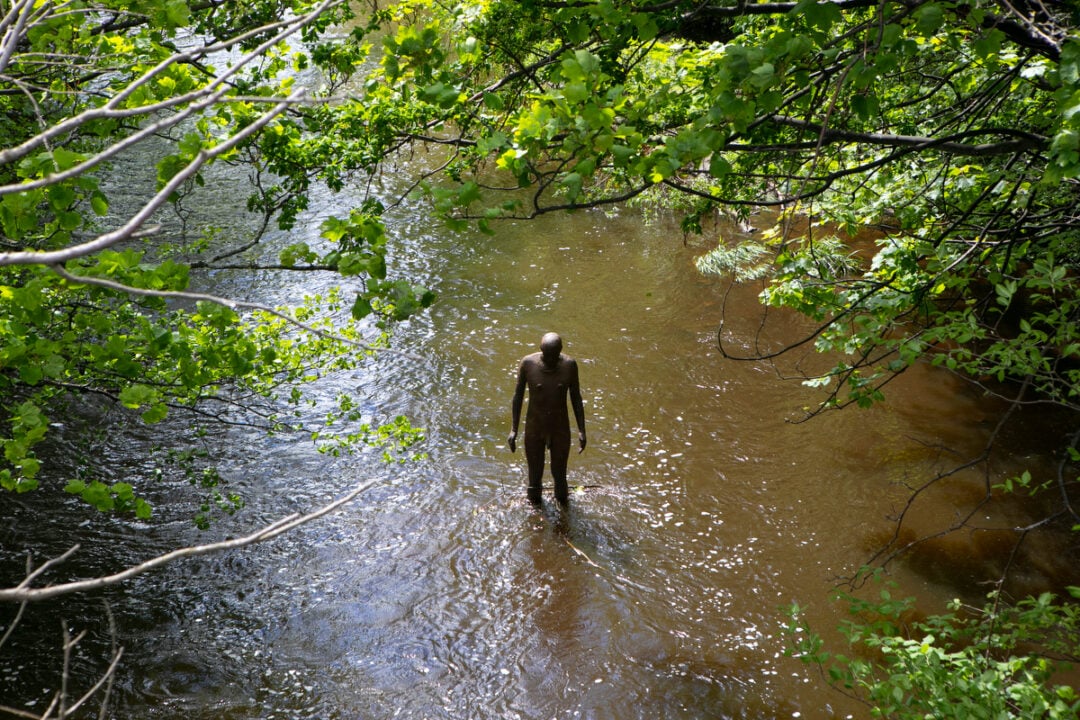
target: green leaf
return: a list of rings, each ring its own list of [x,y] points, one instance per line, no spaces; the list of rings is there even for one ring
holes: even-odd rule
[[[61,229],[69,232],[75,230],[81,226],[83,221],[82,215],[78,212],[58,211],[56,214]]]
[[[145,385],[137,384],[124,387],[119,394],[119,401],[126,407],[132,409],[136,409],[156,398],[157,394],[155,390]]]
[[[184,157],[193,157],[199,153],[203,148],[203,139],[198,133],[190,132],[184,135],[178,144],[178,148]]]
[[[384,253],[378,253],[371,256],[368,260],[368,266],[367,270],[369,277],[380,280],[385,278],[387,273],[387,267]]]
[[[653,15],[649,13],[635,13],[631,19],[637,32],[638,39],[645,42],[653,40],[659,33],[660,29]]]
[[[637,156],[637,152],[634,149],[621,144],[613,144],[610,148],[610,152],[617,167],[626,167],[629,162]]]
[[[83,154],[69,150],[65,148],[58,148],[51,153],[52,160],[55,164],[56,170],[62,172],[70,169],[83,161],[85,157]]]
[[[879,106],[878,98],[874,95],[866,95],[861,94],[852,96],[851,101],[851,107],[860,118],[867,120],[878,114]]]
[[[155,403],[141,415],[142,420],[148,424],[153,424],[164,420],[168,415],[169,410],[165,403]]]
[[[30,457],[24,457],[17,463],[23,477],[28,479],[36,477],[40,470],[40,463],[36,458]]]
[[[722,178],[730,174],[733,169],[731,165],[723,156],[718,153],[714,153],[710,158],[709,169],[709,174],[715,178]]]
[[[20,380],[28,385],[35,386],[42,380],[44,374],[41,368],[35,365],[23,365],[18,368]]]
[[[816,2],[812,0],[803,0],[790,12],[794,13],[802,12],[808,24],[826,33],[832,28],[833,24],[841,22],[843,18],[841,11],[834,2]]]
[[[985,59],[996,56],[1001,51],[1004,38],[1004,34],[999,30],[995,29],[990,29],[972,43],[976,56]]]
[[[47,193],[49,203],[55,211],[60,211],[68,209],[74,202],[76,197],[73,189],[67,185],[53,185],[48,188]]]
[[[112,511],[115,507],[115,503],[109,487],[100,481],[94,480],[85,486],[81,492],[81,496],[83,500],[100,511],[105,512]]]
[[[469,181],[463,184],[457,195],[457,204],[464,207],[469,205],[479,199],[481,195],[480,187],[475,181]]]
[[[369,299],[363,296],[358,294],[351,308],[351,315],[356,320],[362,320],[373,312],[373,308]]]
[[[599,58],[587,49],[580,49],[575,51],[574,56],[577,63],[583,73],[588,76],[594,75],[599,71],[600,65]]]
[[[102,193],[94,193],[91,197],[91,208],[96,215],[103,217],[107,215],[109,211],[109,204],[107,199]]]
[[[751,74],[751,81],[752,85],[760,90],[767,88],[773,83],[776,77],[775,67],[770,63],[765,63],[755,68]]]
[[[944,18],[944,12],[942,6],[937,3],[928,3],[918,7],[914,14],[916,21],[918,31],[923,35],[928,37],[934,35],[942,26]]]
[[[567,192],[567,197],[570,202],[575,202],[581,193],[583,180],[581,175],[576,172],[565,174],[561,182]]]

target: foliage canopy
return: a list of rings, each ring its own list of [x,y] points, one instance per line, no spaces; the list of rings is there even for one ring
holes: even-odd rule
[[[1071,5],[963,0],[630,3],[619,0],[410,0],[364,9],[340,1],[12,0],[0,16],[0,337],[0,487],[18,492],[35,488],[43,466],[37,453],[63,400],[103,395],[153,424],[178,413],[235,421],[230,409],[272,430],[294,425],[280,405],[303,400],[297,383],[357,363],[389,325],[431,304],[430,292],[387,276],[383,206],[372,199],[323,222],[320,244],[294,243],[267,259],[259,242],[271,224],[290,229],[303,219],[313,187],[362,187],[413,150],[426,149],[440,159],[413,184],[451,224],[475,221],[485,230],[501,220],[643,200],[678,209],[687,232],[707,232],[712,214],[775,211],[751,243],[720,246],[700,260],[701,269],[760,279],[764,304],[799,311],[817,323],[805,343],[839,361],[809,382],[827,389],[822,408],[873,404],[894,375],[922,359],[947,367],[1013,400],[1080,409],[1077,181],[1080,176],[1080,42]],[[250,234],[167,235],[163,210],[178,209],[218,165],[241,166],[255,178],[248,206],[259,220]],[[343,287],[291,312],[191,290],[193,276],[238,266],[340,274]],[[155,163],[155,185],[144,200],[128,206],[107,179],[136,152]],[[146,511],[130,488],[79,481],[67,487],[97,506]],[[944,672],[962,661],[928,643],[890,646],[895,658],[933,654]],[[352,427],[339,437],[347,445],[376,434],[411,443],[413,431],[397,421],[381,432]],[[1080,524],[1062,471],[1060,518]],[[344,397],[330,419],[361,422],[357,407]],[[1069,463],[1080,457],[1080,428],[1068,437]],[[747,358],[769,358],[786,348],[752,348]],[[874,239],[852,239],[865,227],[879,230]],[[336,439],[308,427],[331,448]]]
[[[37,487],[43,461],[36,451],[70,402],[105,397],[153,425],[174,414],[197,423],[243,423],[275,431],[304,429],[331,451],[371,438],[410,444],[418,435],[399,419],[378,433],[345,396],[323,427],[312,427],[304,416],[302,384],[331,372],[350,368],[387,341],[388,326],[431,304],[429,291],[388,277],[383,207],[374,199],[360,200],[342,217],[321,217],[321,247],[301,243],[264,251],[260,243],[272,226],[293,229],[316,181],[341,190],[344,175],[371,162],[354,156],[335,166],[319,155],[318,120],[324,98],[295,83],[298,72],[323,66],[330,79],[349,61],[321,39],[328,29],[352,18],[350,6],[340,2],[199,3],[167,0],[43,3],[21,0],[8,4],[0,21],[0,231],[0,487],[19,493]],[[230,268],[337,273],[341,286],[308,299],[305,306],[291,310],[191,290],[195,277]],[[216,165],[251,174],[253,222],[232,231],[187,227],[184,200],[205,191]],[[71,481],[66,488],[100,509],[151,511],[128,483],[103,484],[89,467],[87,476]],[[200,482],[225,510],[238,502],[221,494],[212,468],[204,468]],[[151,186],[139,187],[141,167],[152,167]]]
[[[811,2],[787,3],[466,2],[451,6],[412,2],[392,6],[380,64],[364,97],[370,127],[395,114],[414,123],[398,134],[452,150],[444,169],[458,184],[432,183],[428,188],[437,209],[454,219],[475,218],[485,227],[495,219],[614,204],[645,195],[685,211],[683,228],[694,232],[717,209],[742,213],[770,206],[777,210],[775,223],[760,234],[753,253],[723,245],[700,261],[703,270],[755,272],[766,278],[763,302],[800,311],[821,323],[811,338],[819,351],[840,353],[844,359],[812,382],[832,388],[826,406],[873,403],[889,377],[923,357],[978,379],[1023,383],[1032,398],[1076,408],[1080,382],[1080,338],[1077,333],[1075,193],[1080,164],[1080,41],[1073,33],[1071,9],[989,2]],[[881,239],[854,246],[849,236],[868,227],[881,228]],[[494,191],[529,188],[504,200]]]
[[[995,591],[982,607],[971,607],[954,600],[947,614],[933,616],[925,620],[912,620],[912,602],[894,599],[887,588],[880,591],[879,599],[868,601],[848,595],[844,599],[852,616],[843,629],[855,654],[851,657],[825,651],[820,636],[800,626],[799,609],[793,607],[793,621],[787,629],[793,640],[792,654],[821,669],[830,681],[847,693],[859,695],[873,708],[874,716],[915,720],[925,718],[1074,718],[1080,710],[1080,698],[1059,673],[1077,659],[1074,638],[1080,627],[1080,605],[1059,603],[1049,592],[1009,605]],[[1031,647],[1040,647],[1045,654],[1031,653]],[[1073,588],[1073,596],[1080,595],[1080,589]]]

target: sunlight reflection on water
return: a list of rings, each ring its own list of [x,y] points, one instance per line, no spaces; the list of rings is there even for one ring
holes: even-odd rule
[[[345,511],[259,548],[194,561],[140,579],[117,597],[116,613],[132,660],[118,702],[125,716],[212,718],[322,717],[525,718],[834,717],[847,713],[843,699],[783,653],[783,605],[798,600],[821,630],[839,620],[826,595],[833,581],[865,560],[867,534],[886,525],[897,493],[889,490],[893,469],[874,460],[925,419],[883,412],[832,415],[805,426],[787,423],[812,396],[756,365],[723,361],[714,347],[725,287],[694,272],[694,249],[668,224],[644,225],[630,212],[610,219],[590,212],[500,228],[497,237],[457,235],[429,226],[419,206],[390,217],[395,272],[436,289],[440,300],[428,313],[400,327],[393,344],[424,360],[386,352],[363,370],[326,378],[324,393],[350,392],[372,415],[405,414],[427,430],[426,461],[385,466],[374,452],[340,460],[319,456],[305,441],[234,431],[214,440],[227,456],[224,471],[249,502],[236,521],[248,527],[327,500],[370,476],[382,481]],[[590,446],[570,460],[571,508],[533,510],[525,500],[524,457],[504,448],[516,363],[548,329],[557,329],[581,364]],[[252,287],[248,276],[219,273],[212,278],[220,290],[288,303],[330,281],[312,277],[303,287],[268,272]],[[150,536],[162,547],[202,539],[183,519],[182,505],[168,521],[149,530],[120,526],[113,539]],[[318,220],[339,201],[322,197],[288,240],[317,241]],[[119,448],[115,466],[138,476],[143,448]],[[729,299],[728,314],[758,311],[753,291]],[[134,544],[131,557],[145,557],[148,547]],[[950,410],[939,405],[934,411],[947,424]]]

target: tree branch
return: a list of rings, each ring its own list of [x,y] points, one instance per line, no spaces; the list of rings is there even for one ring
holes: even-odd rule
[[[17,146],[0,151],[0,165],[8,164],[26,155],[39,145],[46,144],[52,139],[72,131],[89,121],[104,118],[118,118],[147,115],[194,101],[201,97],[208,97],[204,101],[171,119],[170,125],[221,100],[224,93],[230,90],[227,81],[244,67],[263,56],[270,48],[294,34],[342,0],[325,0],[302,18],[293,18],[254,29],[224,41],[205,46],[196,52],[175,53],[132,82],[100,108],[92,108],[55,124]],[[280,32],[240,58],[207,86],[178,97],[135,108],[119,109],[119,105],[138,89],[148,83],[170,66],[182,62],[194,62],[197,58],[213,53],[226,51],[250,38],[283,27]],[[72,169],[82,171],[99,163],[106,158],[99,156]],[[148,133],[140,132],[135,135],[141,137]],[[268,98],[257,98],[263,103]],[[21,190],[27,187],[15,186]],[[282,99],[272,99],[273,103]]]
[[[92,240],[55,251],[20,251],[0,253],[0,265],[53,265],[89,255],[109,247],[122,240],[132,237],[168,200],[172,194],[178,190],[207,163],[214,158],[226,153],[269,123],[272,119],[283,112],[287,103],[304,95],[306,91],[302,89],[295,92],[283,101],[276,102],[274,106],[245,128],[213,148],[202,150],[119,229],[100,235]]]
[[[900,148],[935,149],[946,153],[977,157],[1017,153],[1030,150],[1042,150],[1048,145],[1048,139],[1043,136],[1010,128],[984,128],[966,131],[942,138],[855,132],[827,127],[790,116],[772,115],[771,120],[777,123],[809,132],[819,136],[821,143],[848,142]],[[1012,140],[974,145],[961,142],[965,139],[989,134],[1011,136]]]
[[[1005,0],[1003,4],[1009,14],[1019,19],[1015,21],[992,13],[985,13],[982,22],[982,27],[998,29],[1019,45],[1036,51],[1055,62],[1060,59],[1060,43],[1035,25],[1033,21],[1015,9]],[[734,18],[755,15],[786,15],[799,5],[795,2],[768,2],[762,3],[738,2],[732,5],[720,5],[709,3],[688,13],[686,17],[707,16],[722,18]],[[880,7],[880,0],[833,0],[831,4],[843,11]],[[910,10],[926,3],[918,0],[909,0],[903,3]],[[666,3],[655,6],[662,10],[670,6]],[[639,11],[648,12],[654,8],[642,7]]]
[[[245,536],[224,541],[182,548],[163,554],[115,574],[38,588],[26,587],[26,581],[14,588],[0,589],[0,602],[37,602],[61,596],[95,590],[115,585],[175,561],[243,547],[266,541],[336,511],[376,484],[380,480],[372,479],[360,484],[346,494],[312,512],[302,515],[297,513],[284,517]],[[76,545],[55,561],[68,558],[78,550],[80,546]],[[52,559],[47,564],[54,564]]]

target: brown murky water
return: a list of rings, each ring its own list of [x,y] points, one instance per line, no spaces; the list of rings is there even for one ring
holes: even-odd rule
[[[374,414],[404,413],[428,430],[428,460],[392,467],[368,456],[338,461],[318,456],[301,440],[265,440],[236,431],[215,440],[229,457],[222,471],[250,502],[235,522],[244,527],[323,500],[370,476],[382,481],[347,510],[263,547],[184,563],[141,579],[109,597],[127,659],[114,692],[113,717],[198,718],[817,718],[859,716],[861,710],[796,661],[783,657],[785,606],[797,601],[815,628],[828,632],[842,617],[828,596],[838,578],[852,574],[894,528],[889,518],[929,474],[977,454],[996,423],[998,407],[947,375],[919,367],[889,388],[892,404],[869,411],[850,410],[792,424],[817,396],[769,366],[722,359],[714,336],[724,312],[728,345],[749,348],[761,319],[754,288],[735,289],[694,271],[695,248],[667,223],[587,212],[501,228],[495,237],[446,233],[413,207],[391,217],[395,267],[438,291],[438,305],[400,330],[395,344],[423,359],[385,353],[365,372],[328,379],[327,392],[350,391]],[[583,486],[564,513],[548,501],[539,512],[525,502],[524,456],[505,449],[516,363],[553,329],[580,364],[589,435],[588,450],[571,458],[570,484]],[[180,506],[147,527],[91,515],[76,505],[44,529],[16,508],[5,536],[5,574],[17,576],[22,546],[65,547],[76,527],[102,564],[149,556],[154,549],[200,540]],[[7,689],[0,701],[41,709],[47,684],[39,673],[61,612],[92,633],[76,671],[83,686],[102,666],[94,656],[108,641],[99,597],[32,610],[33,661],[15,643],[0,660]],[[971,558],[978,536],[962,534],[950,556],[930,555],[916,568],[896,567],[901,592],[917,594],[930,610],[960,591],[979,568],[956,569],[946,558]],[[144,447],[110,448],[117,475],[145,481]],[[945,499],[974,502],[984,479],[976,467],[951,486]],[[950,522],[955,511],[936,498],[916,515],[925,528]],[[796,337],[802,328],[795,319],[772,317],[765,330],[773,342]],[[280,298],[301,290],[267,275],[258,292]],[[995,476],[1041,461],[1036,457],[995,462]],[[990,507],[979,521],[1008,525],[1015,521]],[[315,220],[297,234],[318,235]]]

